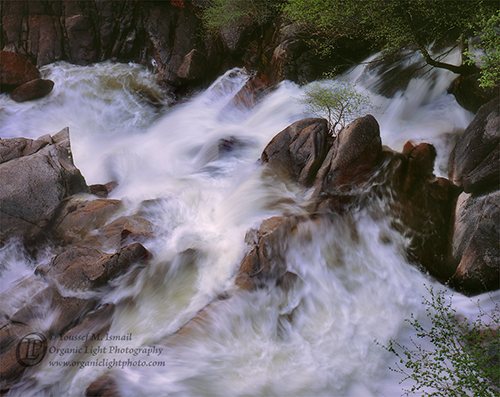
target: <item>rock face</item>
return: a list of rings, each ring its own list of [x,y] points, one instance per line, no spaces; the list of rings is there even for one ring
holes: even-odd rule
[[[472,294],[499,289],[500,261],[500,205],[500,117],[499,112],[500,98],[496,98],[481,107],[472,121],[458,141],[450,159],[450,178],[464,190],[456,204],[451,261],[457,268],[451,280],[452,285],[463,293]]]
[[[452,280],[452,285],[459,290],[472,294],[499,289],[500,284],[500,212],[499,206],[500,200],[500,191],[498,191],[481,196],[473,196],[465,193],[461,194],[457,203],[453,233],[452,260],[458,266]]]
[[[163,86],[173,91],[197,87],[213,80],[230,68],[243,66],[251,70],[257,70],[260,77],[272,84],[287,79],[301,83],[315,80],[325,72],[336,66],[343,68],[370,55],[367,44],[351,41],[340,42],[328,58],[323,59],[307,46],[302,33],[296,26],[283,24],[279,19],[269,20],[261,26],[244,17],[216,37],[206,38],[201,29],[201,21],[198,16],[207,2],[202,0],[179,1],[126,0],[114,2],[95,0],[79,2],[71,0],[48,0],[43,2],[26,0],[2,0],[2,33],[0,40],[0,47],[25,56],[38,67],[60,60],[82,65],[109,60],[140,63],[158,71],[159,81]]]
[[[404,148],[403,153],[394,155],[389,162],[386,175],[393,199],[389,203],[391,215],[395,218],[394,226],[411,239],[407,252],[410,260],[418,264],[441,282],[446,282],[453,274],[456,266],[448,262],[450,240],[449,231],[451,227],[453,208],[457,196],[459,192],[447,179],[434,177],[433,171],[436,154],[435,148],[431,144],[423,143],[418,145],[408,142]]]
[[[50,80],[46,79],[35,79],[20,86],[14,89],[11,95],[12,99],[17,102],[23,102],[27,101],[41,98],[45,96],[51,92],[54,86],[54,82]]]
[[[306,187],[308,187],[312,184],[321,165],[328,151],[332,144],[330,139],[326,120],[312,118],[298,121],[291,125],[274,137],[262,153],[261,160],[277,176],[290,180]]]
[[[5,242],[8,238],[16,236],[26,236],[40,231],[47,221],[50,214],[64,198],[77,193],[89,191],[85,181],[79,170],[74,165],[70,154],[69,129],[64,129],[53,137],[45,137],[36,141],[28,140],[1,140],[3,152],[1,160],[5,160],[0,165],[0,180],[2,180],[2,189],[0,193],[0,243]],[[11,154],[7,153],[9,147],[13,147]]]
[[[463,188],[466,193],[479,192],[486,192],[498,189],[500,184],[500,97],[497,98],[482,106],[459,140],[451,155],[450,164],[450,179],[457,185]]]

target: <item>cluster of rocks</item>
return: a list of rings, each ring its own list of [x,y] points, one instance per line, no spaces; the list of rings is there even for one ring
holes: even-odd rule
[[[152,224],[139,214],[122,215],[123,205],[121,201],[105,198],[115,184],[87,186],[85,180],[72,161],[68,128],[52,136],[46,135],[34,140],[22,138],[0,139],[0,179],[2,183],[0,194],[0,245],[17,243],[25,249],[26,255],[36,256],[38,249],[50,245],[55,256],[35,269],[34,274],[20,281],[1,294],[2,308],[0,315],[0,375],[2,392],[6,392],[20,378],[27,368],[19,358],[19,352],[28,349],[30,341],[24,336],[42,333],[47,339],[83,334],[91,329],[97,332],[104,331],[110,326],[115,305],[101,303],[102,291],[111,288],[110,281],[122,276],[133,277],[151,260],[151,254],[140,242],[153,236]]]
[[[23,102],[40,98],[45,96],[51,92],[54,86],[54,82],[50,80],[40,78],[40,71],[23,55],[7,51],[0,51],[0,92],[4,93],[6,92],[11,93],[11,98],[17,102]]]

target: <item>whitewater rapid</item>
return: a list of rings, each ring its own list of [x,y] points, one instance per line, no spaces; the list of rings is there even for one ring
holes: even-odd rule
[[[404,238],[390,228],[390,220],[378,215],[383,203],[327,221],[302,223],[292,238],[286,260],[288,270],[298,276],[291,290],[236,291],[233,280],[246,250],[244,240],[246,231],[272,215],[301,214],[309,192],[265,178],[258,160],[265,146],[280,130],[308,115],[299,101],[304,89],[290,82],[283,82],[253,109],[240,109],[232,100],[250,76],[242,69],[233,69],[186,102],[169,108],[170,101],[156,84],[156,76],[140,66],[107,62],[83,68],[62,62],[42,68],[43,76],[56,82],[53,93],[39,101],[17,104],[4,95],[0,95],[0,137],[5,138],[21,136],[32,138],[55,133],[69,125],[74,162],[89,183],[119,182],[110,197],[124,201],[124,211],[116,215],[139,213],[154,224],[154,237],[143,244],[153,253],[153,261],[132,281],[118,280],[113,291],[100,296],[102,301],[117,304],[109,334],[133,336],[128,341],[101,341],[97,346],[107,350],[91,359],[126,359],[119,349],[154,346],[163,351],[156,357],[138,354],[145,362],[162,361],[159,367],[113,369],[123,396],[264,395],[291,396],[390,396],[401,395],[400,377],[389,369],[395,358],[380,346],[393,338],[404,344],[413,331],[405,321],[412,314],[426,323],[422,296],[429,296],[425,285],[444,289],[403,259]],[[371,100],[378,107],[372,112],[380,123],[383,143],[399,151],[408,139],[432,142],[438,150],[437,174],[445,176],[447,159],[455,135],[470,122],[472,115],[458,106],[453,97],[445,92],[454,75],[438,71],[431,78],[412,80],[408,88],[390,99],[371,93]],[[51,367],[46,360],[9,394],[23,396],[81,396],[90,383],[109,371],[104,367]],[[39,263],[28,262],[11,244],[1,250],[3,291],[18,278],[28,276]],[[210,303],[214,308],[195,331],[172,341],[169,337]],[[357,68],[345,77],[367,93],[375,77]],[[465,311],[470,309],[467,299],[458,295],[455,301]],[[80,358],[69,353],[51,360],[68,361]],[[70,340],[61,346],[70,349],[76,345]],[[50,251],[38,260],[49,261]]]

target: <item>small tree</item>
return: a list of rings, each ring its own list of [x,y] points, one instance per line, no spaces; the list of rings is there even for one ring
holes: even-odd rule
[[[478,304],[480,317],[471,323],[464,318],[462,322],[456,317],[456,313],[452,306],[451,297],[448,303],[443,291],[436,293],[430,288],[431,300],[425,300],[427,315],[433,324],[428,330],[412,316],[408,321],[416,331],[418,338],[428,339],[434,346],[436,350],[427,350],[412,339],[413,348],[404,347],[392,339],[387,349],[399,358],[399,363],[396,368],[390,368],[404,376],[403,382],[407,380],[413,380],[414,384],[409,390],[405,388],[405,395],[422,391],[424,396],[446,396],[457,397],[468,396],[495,397],[500,396],[500,367],[498,363],[498,357],[500,345],[499,334],[500,316],[497,303],[495,309],[491,314],[485,313]],[[484,318],[490,319],[485,322]]]
[[[369,109],[369,100],[367,96],[356,91],[353,85],[343,82],[334,81],[332,82],[318,82],[308,85],[304,90],[304,95],[299,101],[305,105],[308,111],[320,117],[323,117],[328,120],[330,132],[335,135],[339,131],[344,128],[346,124],[355,118],[361,116],[363,112]]]

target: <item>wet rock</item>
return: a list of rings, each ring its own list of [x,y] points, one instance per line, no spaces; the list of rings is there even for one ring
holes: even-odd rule
[[[458,141],[451,155],[450,164],[450,179],[457,185],[463,187],[465,192],[470,193],[481,193],[499,189],[500,183],[500,97],[497,98],[482,106],[477,113]]]
[[[90,288],[97,288],[106,285],[109,281],[126,273],[133,265],[142,263],[151,258],[150,252],[139,243],[135,243],[121,249],[114,254],[106,254],[92,248],[78,247],[71,248],[55,257],[50,264],[39,266],[34,273],[49,279],[55,279],[58,283],[66,288],[73,290],[86,290]]]
[[[63,296],[56,287],[49,286],[33,296],[30,302],[14,314],[10,319],[12,323],[19,323],[28,325],[34,328],[39,328],[43,324],[44,329],[39,329],[48,335],[53,334],[62,334],[78,323],[82,316],[91,310],[96,306],[96,301],[92,299],[83,299],[71,296]]]
[[[12,99],[17,102],[23,102],[41,98],[49,94],[52,90],[54,85],[53,81],[46,79],[36,79],[22,85],[14,89],[11,95]]]
[[[314,196],[319,197],[327,195],[334,195],[340,192],[348,192],[358,187],[365,182],[371,177],[378,166],[382,150],[379,126],[377,122],[373,116],[369,115],[357,119],[340,132],[330,148],[326,157],[318,172],[314,185],[315,189]]]
[[[498,94],[498,90],[492,89],[484,89],[479,86],[479,82],[480,74],[474,74],[472,75],[461,75],[453,81],[448,89],[448,93],[451,93],[455,98],[459,105],[471,112],[476,113],[480,107],[493,99]]]
[[[92,194],[97,196],[101,198],[107,198],[110,193],[119,185],[116,181],[112,181],[105,184],[97,184],[89,186],[90,192]]]
[[[184,56],[182,63],[180,66],[177,74],[180,79],[189,80],[203,80],[206,74],[207,68],[207,60],[205,56],[199,51],[194,49]]]
[[[457,203],[453,233],[452,260],[458,266],[451,280],[452,285],[460,291],[467,294],[476,294],[484,292],[497,290],[500,286],[500,206],[500,190],[481,196],[473,196],[465,193],[461,194]]]
[[[289,279],[294,278],[287,270],[285,259],[289,235],[291,236],[299,221],[297,217],[273,217],[263,221],[258,230],[251,230],[248,232],[245,240],[253,246],[242,262],[237,274],[235,284],[241,288],[246,290],[290,284]]]
[[[298,183],[308,188],[312,184],[321,165],[326,155],[332,144],[329,134],[326,120],[317,118],[310,118],[297,121],[275,136],[263,151],[261,158],[262,163],[266,164],[269,171],[278,177]]]
[[[270,89],[265,81],[258,77],[254,77],[249,79],[239,92],[234,96],[229,105],[233,105],[240,109],[252,109],[268,92],[269,94]]]
[[[135,242],[141,242],[154,237],[153,230],[153,225],[147,220],[138,216],[123,216],[102,227],[95,233],[91,233],[84,238],[79,244],[79,246],[99,249],[107,251],[112,250],[116,250],[125,245]]]
[[[54,214],[47,229],[55,238],[63,244],[75,244],[81,242],[90,231],[98,229],[104,225],[115,214],[123,208],[123,204],[120,200],[100,199],[90,199],[85,196],[73,196],[61,202]]]
[[[17,352],[18,346],[24,336],[28,335],[36,331],[32,328],[24,324],[10,324],[0,329],[0,390],[2,394],[7,392],[15,382],[19,380],[26,368],[17,361]],[[24,344],[28,344],[27,340]]]
[[[24,84],[28,82],[39,78],[40,74],[38,69],[23,55],[7,51],[0,51],[0,86],[2,92],[10,91],[16,87]]]
[[[91,383],[88,387],[85,392],[85,397],[120,397],[117,383],[111,375],[106,375],[99,378],[95,381]]]
[[[433,173],[433,164],[436,157],[436,151],[432,145],[425,143],[415,145],[411,143],[406,143],[403,154],[395,154],[387,153],[386,167],[382,175],[389,185],[391,199],[388,203],[390,208],[390,214],[394,217],[393,226],[410,239],[406,250],[409,260],[419,265],[437,279],[442,282],[447,282],[457,267],[448,261],[449,254],[451,221],[455,200],[460,191],[451,182],[444,178],[436,178]]]
[[[51,137],[54,143],[47,145],[36,152],[27,156],[15,158],[0,164],[0,180],[2,180],[2,189],[0,193],[0,243],[11,237],[22,237],[39,232],[46,223],[50,214],[65,197],[81,192],[87,192],[88,188],[83,177],[80,172],[74,165],[70,154],[69,141],[69,133],[66,129]]]

